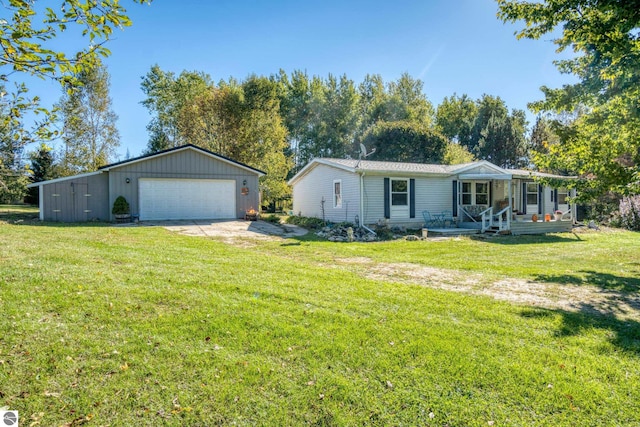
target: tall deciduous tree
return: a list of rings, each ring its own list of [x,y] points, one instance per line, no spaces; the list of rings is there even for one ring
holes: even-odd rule
[[[112,110],[109,88],[110,84],[109,75],[105,66],[100,63],[94,67],[85,69],[78,74],[77,78],[81,85],[65,91],[61,100],[58,105],[62,122],[62,139],[64,144],[61,162],[63,174],[68,175],[95,170],[109,162],[119,144],[119,133],[116,126],[117,116]]]
[[[178,116],[177,126],[185,138],[198,145],[265,171],[266,175],[261,182],[264,202],[269,203],[287,196],[290,191],[286,184],[286,178],[292,164],[286,153],[287,149],[286,130],[280,116],[280,101],[278,97],[278,86],[276,82],[263,77],[252,76],[240,84],[236,81],[222,82],[218,88],[211,87],[185,105]]]
[[[455,94],[447,97],[438,105],[436,113],[436,127],[440,132],[454,142],[455,142],[468,149],[474,149],[475,145],[473,137],[473,131],[476,119],[478,115],[478,108],[477,103],[465,94],[459,97]]]
[[[183,71],[177,78],[173,72],[165,72],[156,63],[142,79],[141,88],[147,98],[141,102],[153,117],[147,127],[150,137],[147,148],[147,153],[152,153],[184,144],[190,142],[185,139],[177,125],[179,112],[196,97],[205,92],[213,85],[211,79],[207,74],[199,72]]]
[[[407,73],[403,73],[399,79],[395,82],[391,82],[388,86],[389,97],[382,106],[382,111],[380,117],[385,121],[407,121],[417,123],[423,126],[429,127],[433,124],[434,118],[434,110],[433,106],[424,93],[423,88],[423,83],[420,79],[415,79]]]
[[[5,94],[4,83],[10,80],[17,82],[16,88],[11,94],[13,105],[1,115],[0,132],[11,132],[14,143],[22,147],[35,140],[47,140],[54,133],[47,130],[55,118],[45,109],[40,106],[38,97],[27,97],[28,87],[20,81],[22,73],[58,81],[66,88],[78,86],[77,76],[85,69],[93,67],[101,57],[106,57],[111,53],[106,46],[113,34],[114,29],[129,26],[131,22],[119,0],[88,1],[72,0],[62,0],[49,7],[41,7],[39,2],[13,0],[0,3],[0,9],[4,10],[0,24],[0,82],[3,86],[2,94]],[[77,49],[62,50],[55,39],[62,33],[76,37],[79,41]],[[6,173],[1,172],[12,166],[3,163],[0,167],[0,188],[7,188]],[[46,118],[37,120],[35,124],[25,123],[24,117],[33,112]],[[152,0],[133,0],[134,3],[150,3]],[[4,99],[0,102],[6,105]]]
[[[472,144],[471,151],[477,158],[490,161],[502,167],[510,168],[524,166],[527,162],[527,155],[525,134],[526,130],[526,120],[525,113],[520,110],[513,110],[510,115],[505,102],[500,98],[484,94],[478,102],[478,112],[472,133]]]
[[[444,136],[431,129],[417,123],[408,121],[396,121],[394,122],[379,122],[370,129],[363,140],[368,149],[375,148],[375,153],[371,160],[381,160],[403,162],[432,163],[442,163],[448,142]]]
[[[577,76],[578,82],[558,89],[542,88],[546,100],[531,104],[537,111],[572,111],[579,107],[588,112],[569,125],[570,130],[565,132],[560,144],[552,146],[548,156],[540,156],[538,163],[547,169],[566,169],[581,176],[579,198],[592,199],[608,191],[624,194],[640,192],[640,84],[640,3],[636,0],[623,1],[603,0],[563,0],[529,1],[497,0],[499,5],[498,17],[507,22],[524,21],[525,28],[516,33],[518,38],[538,39],[560,29],[559,35],[554,41],[560,51],[570,48],[574,53],[573,58],[556,61],[559,71]]]

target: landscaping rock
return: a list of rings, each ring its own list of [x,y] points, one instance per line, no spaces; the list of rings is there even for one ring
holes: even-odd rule
[[[407,235],[406,237],[405,235],[405,240],[410,241],[418,241],[422,240],[421,238],[415,235]]]
[[[376,236],[363,228],[354,226],[351,224],[337,224],[335,225],[323,227],[320,231],[316,232],[316,235],[320,237],[325,238],[330,241],[337,242],[368,242],[377,240]]]

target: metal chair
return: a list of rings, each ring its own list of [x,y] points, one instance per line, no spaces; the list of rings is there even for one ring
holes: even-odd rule
[[[439,222],[438,219],[433,217],[429,211],[423,211],[422,213],[425,223],[425,228],[432,227],[437,227]]]
[[[442,211],[441,218],[441,222],[442,220],[443,227],[447,228],[447,221],[449,225],[449,227],[453,227],[454,221],[452,211],[446,210]]]

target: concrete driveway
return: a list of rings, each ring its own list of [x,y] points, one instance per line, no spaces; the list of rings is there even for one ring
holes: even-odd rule
[[[253,239],[263,239],[284,238],[300,236],[307,234],[308,230],[294,225],[284,224],[275,224],[263,221],[225,220],[186,220],[182,221],[145,221],[140,223],[141,225],[152,226],[161,226],[171,231],[191,236],[212,237],[220,237],[226,240]]]

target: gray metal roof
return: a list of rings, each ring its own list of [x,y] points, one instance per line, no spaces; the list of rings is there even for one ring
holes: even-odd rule
[[[409,173],[442,174],[448,175],[471,164],[446,165],[411,163],[380,161],[375,161],[351,159],[323,158],[317,159],[322,163],[328,164],[332,163],[338,165],[351,169],[357,169],[372,172],[386,172]]]
[[[509,173],[511,173],[514,177],[519,178],[527,178],[532,177],[547,178],[570,179],[575,179],[575,176],[567,176],[548,173],[521,169],[504,169]]]

